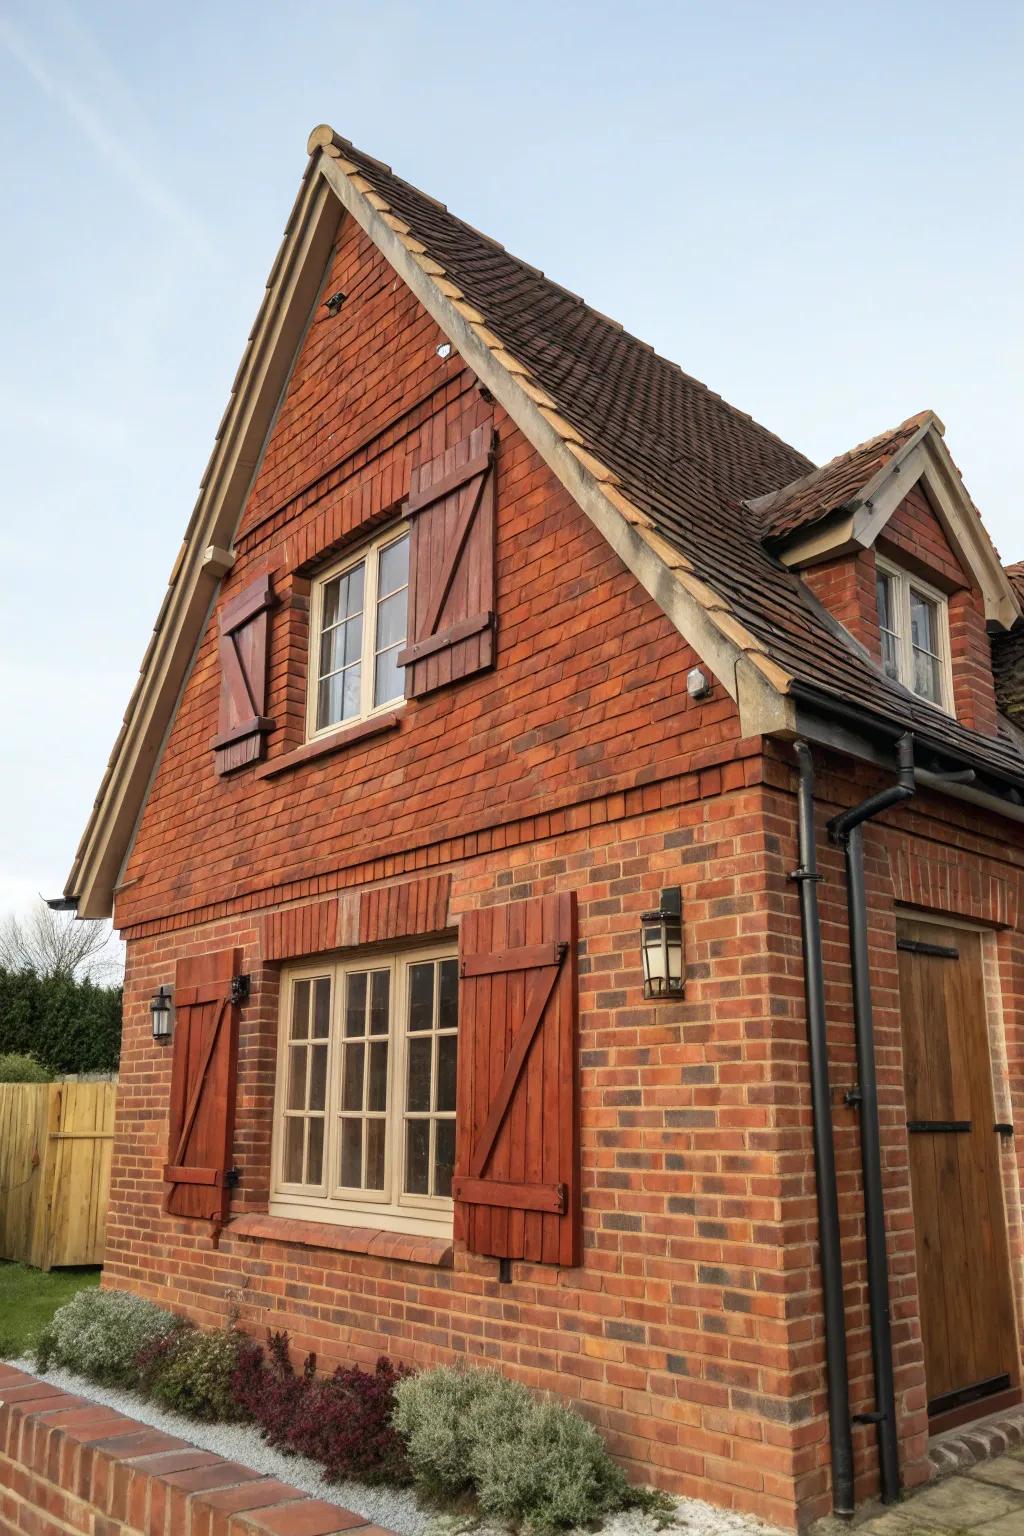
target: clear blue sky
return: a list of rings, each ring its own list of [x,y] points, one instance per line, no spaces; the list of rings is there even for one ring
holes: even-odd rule
[[[94,0],[0,0],[0,152],[3,174],[0,540],[4,592],[0,613],[5,748],[0,758],[0,911],[61,887],[132,684],[303,166],[308,129],[324,120],[607,312],[819,461],[928,406],[945,419],[948,442],[1005,560],[1024,558],[1018,443],[1021,437],[1022,80],[1024,7],[1019,0],[891,3],[550,3],[217,0],[172,5]]]

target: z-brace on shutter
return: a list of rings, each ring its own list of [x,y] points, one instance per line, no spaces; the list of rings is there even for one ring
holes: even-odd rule
[[[469,912],[462,916],[460,938],[460,1003],[456,1171],[453,1184],[457,1220],[456,1231],[473,1253],[570,1266],[580,1263],[580,1218],[577,1029],[576,897],[569,892]]]
[[[221,610],[219,652],[221,672],[220,712],[218,734],[212,744],[217,772],[223,775],[262,758],[266,732],[273,727],[273,721],[265,718],[267,675],[268,612],[275,602],[271,577],[263,574]]]
[[[407,513],[411,521],[408,645],[398,655],[398,663],[406,668],[406,696],[414,698],[493,666],[495,646],[495,568],[494,429],[485,425],[442,455],[412,468]]]
[[[239,972],[242,955],[237,948],[177,962],[174,986],[174,1023],[170,1113],[169,1160],[163,1172],[169,1187],[164,1208],[170,1215],[224,1221],[228,1213],[234,1125],[239,1007],[232,1002],[232,978]]]

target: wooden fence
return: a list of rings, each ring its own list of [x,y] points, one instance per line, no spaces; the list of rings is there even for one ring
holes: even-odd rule
[[[102,1264],[117,1083],[105,1081],[68,1081],[49,1084],[0,1084],[0,1259],[17,1260],[44,1269],[61,1266]]]

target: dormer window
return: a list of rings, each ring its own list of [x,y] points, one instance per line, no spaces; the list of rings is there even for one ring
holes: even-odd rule
[[[887,674],[923,698],[948,712],[952,712],[952,691],[949,662],[950,650],[947,600],[943,594],[893,564],[878,557],[876,561],[878,614],[883,668]]]

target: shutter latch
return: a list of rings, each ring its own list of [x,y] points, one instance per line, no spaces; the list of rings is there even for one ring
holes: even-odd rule
[[[232,1004],[238,1006],[243,1005],[249,1001],[250,993],[250,976],[246,974],[238,974],[231,977],[230,990],[230,1000]]]

